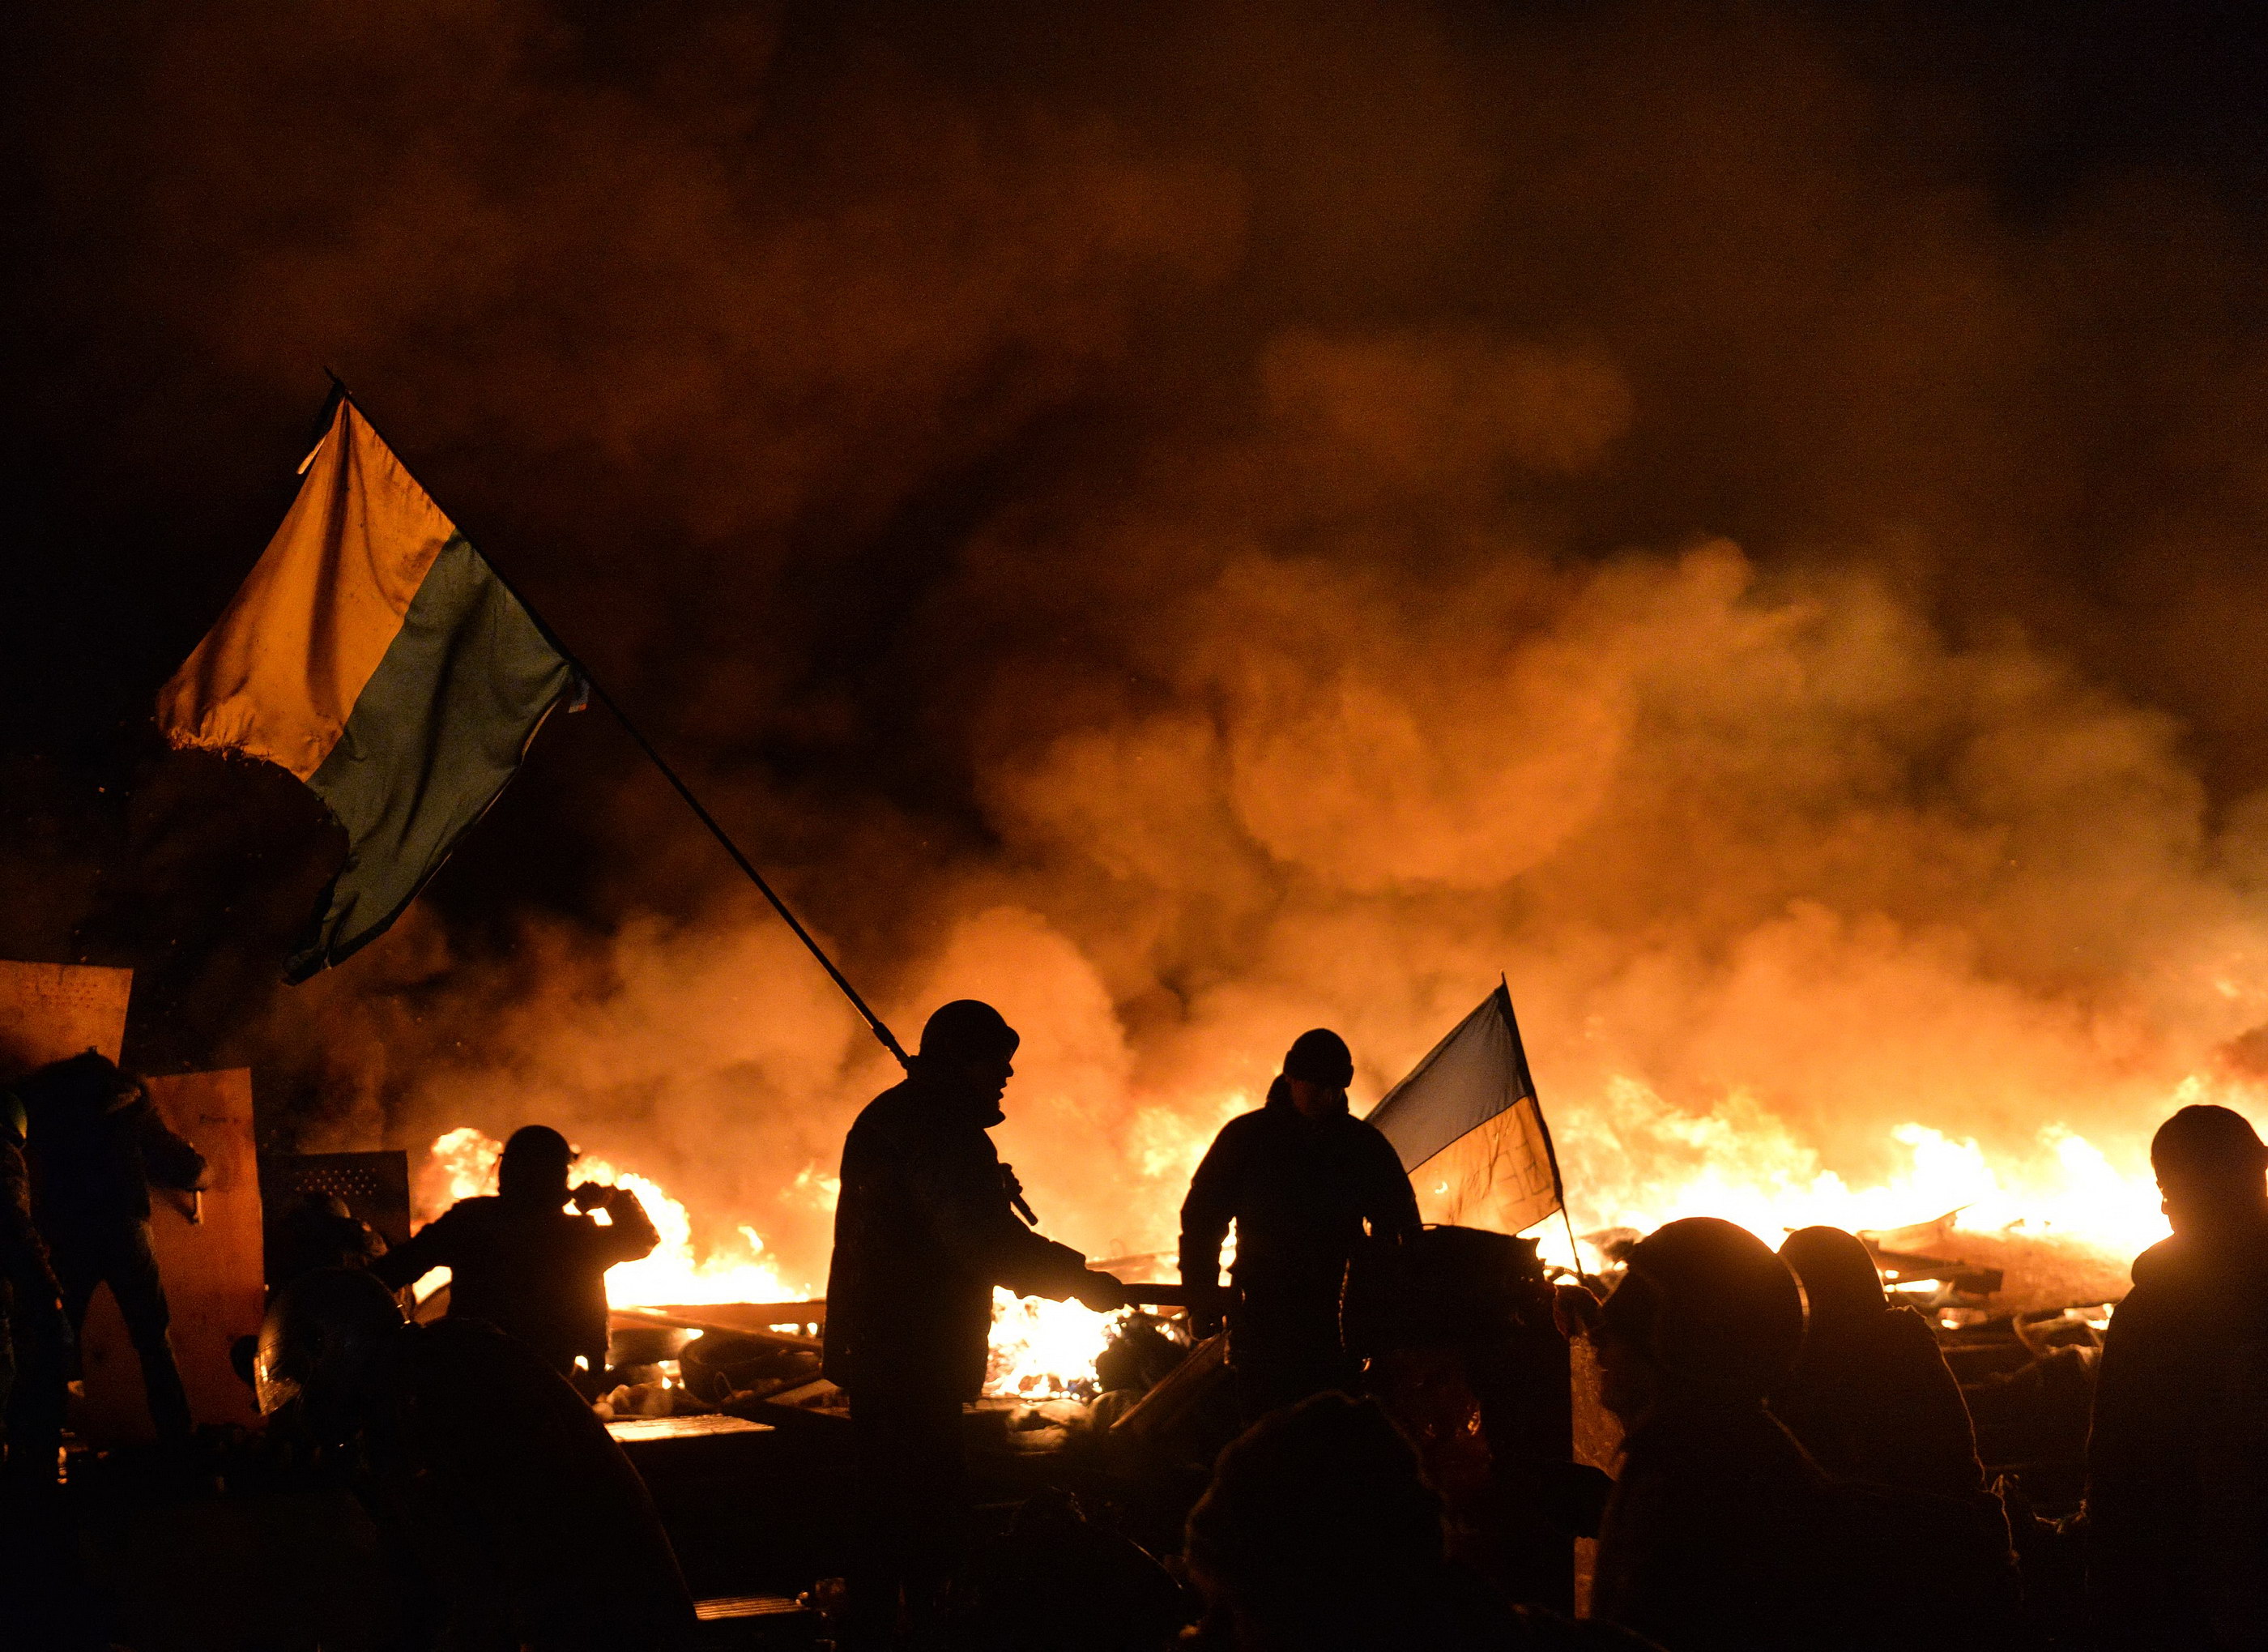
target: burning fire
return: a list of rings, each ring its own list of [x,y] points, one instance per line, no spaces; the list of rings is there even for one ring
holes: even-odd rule
[[[1911,1120],[1888,1131],[1889,1169],[1862,1182],[1833,1171],[1788,1123],[1749,1093],[1735,1088],[1706,1110],[1680,1109],[1634,1078],[1611,1077],[1588,1105],[1559,1108],[1553,1117],[1573,1226],[1584,1238],[1571,1248],[1567,1224],[1556,1215],[1532,1228],[1545,1261],[1603,1272],[1613,1236],[1642,1234],[1678,1217],[1709,1214],[1738,1222],[1776,1248],[1792,1229],[1817,1223],[1885,1235],[1886,1245],[2005,1274],[1991,1310],[2018,1313],[2123,1297],[2131,1258],[2169,1232],[2146,1158],[2145,1132],[2102,1146],[2060,1123],[2048,1123],[2016,1150],[1990,1151],[1977,1140]],[[1425,1219],[1499,1228],[1488,1126],[1420,1170],[1418,1191]],[[2194,1076],[2146,1112],[2148,1126],[2192,1102],[2245,1100]],[[1952,1324],[1975,1311],[1947,1309]]]
[[[1096,1360],[1108,1344],[1114,1326],[1127,1315],[1098,1313],[1078,1302],[1019,1297],[997,1290],[985,1392],[1035,1399],[1093,1393]]]
[[[1898,1168],[1877,1184],[1855,1186],[1833,1171],[1775,1115],[1738,1090],[1706,1114],[1682,1112],[1634,1079],[1615,1078],[1599,1103],[1562,1120],[1560,1152],[1577,1225],[1589,1231],[1619,1228],[1645,1231],[1681,1216],[1709,1214],[1736,1221],[1775,1246],[1794,1228],[1822,1223],[1856,1231],[1891,1230],[1948,1218],[1955,1232],[2044,1242],[2111,1264],[2121,1276],[2128,1260],[2169,1232],[2139,1141],[2117,1158],[2058,1122],[2040,1128],[2025,1154],[1992,1156],[1977,1143],[1913,1121],[1892,1128]],[[2194,1078],[2179,1086],[2152,1120],[2205,1096],[2203,1082]],[[1546,1257],[1568,1262],[1565,1228],[1541,1228]],[[1427,1176],[1420,1194],[1437,1202],[1457,1193],[1447,1176]],[[1599,1259],[1587,1243],[1586,1265]]]

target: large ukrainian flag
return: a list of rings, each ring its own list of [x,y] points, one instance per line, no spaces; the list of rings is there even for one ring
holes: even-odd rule
[[[285,970],[295,983],[348,956],[393,923],[512,777],[538,725],[575,680],[575,668],[342,395],[324,437],[300,468],[306,479],[284,523],[220,619],[158,697],[158,722],[173,746],[240,751],[290,770],[317,793],[347,831],[349,854]]]

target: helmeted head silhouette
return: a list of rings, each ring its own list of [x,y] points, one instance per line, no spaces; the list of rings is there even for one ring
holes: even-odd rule
[[[507,1198],[564,1203],[569,1168],[576,1154],[563,1134],[547,1126],[529,1125],[516,1131],[504,1145],[498,1166],[498,1193]]]
[[[1706,1217],[1673,1221],[1642,1240],[1628,1252],[1626,1277],[1601,1310],[1601,1329],[1633,1347],[1675,1388],[1724,1398],[1760,1398],[1788,1374],[1800,1351],[1806,1321],[1802,1292],[1787,1265],[1757,1237],[1732,1222]]]
[[[2197,1104],[2183,1107],[2162,1125],[2154,1137],[2151,1148],[2152,1169],[2161,1183],[2169,1179],[2191,1179],[2258,1170],[2268,1162],[2268,1149],[2248,1120],[2228,1108],[2210,1104]]]
[[[317,1437],[335,1441],[351,1429],[355,1405],[365,1377],[391,1339],[402,1331],[405,1323],[395,1300],[372,1275],[359,1269],[329,1268],[311,1272],[279,1292],[262,1321],[254,1362],[254,1383],[260,1409],[265,1416],[297,1399]]]
[[[1778,1254],[1796,1276],[1803,1290],[1813,1324],[1859,1321],[1880,1313],[1889,1305],[1873,1256],[1856,1235],[1831,1226],[1815,1226],[1795,1230],[1782,1244]]]
[[[995,1007],[978,999],[963,999],[948,1002],[934,1012],[923,1027],[918,1052],[920,1058],[951,1062],[982,1061],[1012,1057],[1020,1044],[1020,1036]]]

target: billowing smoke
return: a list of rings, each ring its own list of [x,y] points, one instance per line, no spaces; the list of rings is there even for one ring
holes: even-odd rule
[[[1983,87],[1896,63],[1807,8],[1189,7],[1097,21],[1051,8],[590,8],[504,0],[388,12],[215,8],[40,43],[59,69],[33,106],[55,262],[39,271],[55,421],[131,483],[104,540],[148,607],[109,665],[122,706],[178,660],[258,547],[330,363],[433,490],[648,724],[908,1037],[942,997],[992,997],[1027,1033],[1005,1144],[1050,1228],[1100,1254],[1164,1243],[1191,1154],[1310,1024],[1348,1035],[1367,1098],[1506,975],[1584,1221],[1609,1222],[1732,1154],[1865,1184],[1898,1174],[1909,1121],[2023,1164],[2074,1130],[2124,1165],[2183,1085],[2245,1102],[2267,1005],[2260,541],[2268,519],[2257,254],[2198,175],[2107,163],[2017,190]],[[890,1066],[679,806],[597,714],[549,727],[524,778],[400,931],[334,976],[289,993],[257,989],[307,890],[311,834],[230,886],[289,892],[188,923],[166,877],[210,864],[180,846],[258,788],[173,762],[143,774],[124,888],[95,929],[169,992],[181,1058],[254,1059],[279,1139],[419,1147],[446,1126],[550,1120],[819,1277],[839,1132]]]

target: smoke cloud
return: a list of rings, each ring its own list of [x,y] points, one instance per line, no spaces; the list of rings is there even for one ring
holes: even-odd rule
[[[128,608],[55,676],[114,745],[257,552],[329,363],[438,497],[646,723],[907,1038],[942,998],[990,997],[1026,1034],[1003,1142],[1050,1229],[1100,1255],[1166,1244],[1191,1158],[1308,1025],[1343,1030],[1373,1097],[1506,974],[1582,1221],[1616,1221],[1658,1186],[1755,1147],[1791,1176],[1892,1176],[1908,1121],[2028,1162],[2069,1129],[2127,1164],[2186,1080],[2249,1106],[2268,1007],[2263,536],[2268,509],[2258,247],[2205,168],[2111,152],[2027,183],[1994,122],[2013,67],[1930,13],[1901,57],[1830,7],[1160,6],[1106,20],[1038,8],[464,3],[403,9],[212,7],[45,23],[25,105],[43,253],[26,270],[52,521],[97,571],[55,601]],[[253,776],[146,755],[90,849],[17,830],[24,874],[104,860],[77,942],[146,971],[145,1059],[251,1059],[276,1140],[420,1147],[447,1126],[551,1121],[819,1280],[839,1133],[891,1066],[666,791],[596,714],[548,727],[524,777],[396,934],[308,988],[262,985],[321,871],[322,833]],[[60,933],[45,872],[13,933]]]

